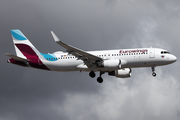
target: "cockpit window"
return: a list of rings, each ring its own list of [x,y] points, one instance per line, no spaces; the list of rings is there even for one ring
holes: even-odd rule
[[[165,51],[161,51],[161,54],[171,54],[169,52]]]
[[[167,54],[171,54],[169,52],[166,51],[163,53]]]

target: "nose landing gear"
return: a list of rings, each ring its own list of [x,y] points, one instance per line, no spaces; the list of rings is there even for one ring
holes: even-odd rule
[[[156,75],[157,74],[153,71],[155,71],[155,67],[154,66],[150,68],[152,68],[152,76],[155,77]]]
[[[153,71],[152,76],[155,77],[156,75],[155,71],[154,73]]]

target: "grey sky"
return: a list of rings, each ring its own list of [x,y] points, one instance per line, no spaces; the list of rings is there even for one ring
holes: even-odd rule
[[[0,3],[0,46],[1,57],[0,62],[1,66],[0,93],[0,120],[56,120],[90,120],[94,119],[103,120],[107,120],[111,119],[116,120],[130,120],[134,119],[143,120],[180,120],[180,79],[179,69],[180,65],[179,61],[170,65],[156,68],[157,78],[151,77],[151,69],[147,68],[133,69],[131,78],[125,79],[110,77],[107,74],[103,75],[104,80],[103,84],[98,84],[95,79],[91,79],[87,72],[52,72],[21,67],[6,63],[7,58],[4,53],[15,53],[10,33],[10,29],[20,29],[39,51],[45,53],[65,50],[54,42],[53,38],[50,33],[52,29],[61,40],[76,47],[86,50],[116,49],[125,48],[148,47],[156,47],[166,49],[175,55],[180,58],[179,52],[180,36],[180,0],[150,0],[80,0],[53,0],[49,1],[45,0],[1,0]]]

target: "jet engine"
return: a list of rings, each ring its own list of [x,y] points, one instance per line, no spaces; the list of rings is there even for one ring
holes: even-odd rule
[[[122,69],[117,70],[107,73],[111,76],[115,76],[119,78],[126,78],[131,77],[131,68],[124,68]]]
[[[121,67],[121,60],[117,59],[112,59],[114,60],[104,60],[102,64],[103,67],[107,68],[111,68],[120,69]]]
[[[119,69],[123,66],[127,64],[127,61],[122,59],[109,59],[111,60],[106,60],[99,62],[98,63],[98,67],[102,67],[112,69]]]

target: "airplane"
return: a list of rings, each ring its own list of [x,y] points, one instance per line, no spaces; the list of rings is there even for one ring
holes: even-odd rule
[[[56,43],[65,48],[66,52],[59,51],[52,53],[45,54],[38,51],[33,45],[25,36],[20,30],[16,29],[10,31],[11,33],[16,53],[16,55],[10,54],[8,53],[4,54],[8,56],[12,59],[8,59],[7,62],[10,63],[26,67],[30,67],[40,69],[52,71],[85,71],[89,72],[89,76],[93,78],[96,76],[95,72],[100,72],[98,79],[97,77],[97,82],[102,83],[103,81],[102,74],[107,73],[111,76],[114,76],[118,78],[127,78],[131,77],[132,68],[147,67],[151,67],[152,71],[152,75],[155,77],[156,76],[155,69],[156,66],[161,66],[171,64],[177,60],[176,56],[172,55],[166,50],[158,48],[146,48],[124,49],[109,50],[89,51],[85,51],[67,44],[63,42],[57,37],[53,31],[50,31]]]

